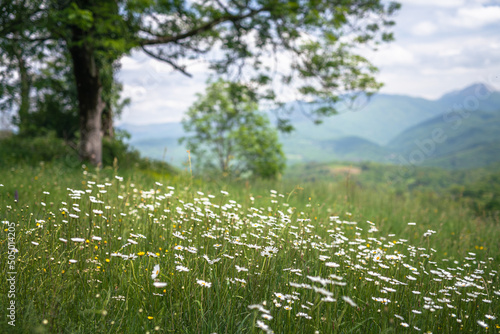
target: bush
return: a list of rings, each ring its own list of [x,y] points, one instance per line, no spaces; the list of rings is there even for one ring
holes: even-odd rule
[[[103,166],[113,166],[116,158],[118,166],[126,168],[133,167],[141,160],[140,155],[138,151],[131,148],[125,141],[126,139],[130,138],[130,135],[124,131],[117,131],[115,137],[111,138],[104,138],[103,141],[102,155],[103,157]]]
[[[34,137],[29,137],[18,135],[12,135],[0,140],[0,167],[8,167],[20,164],[24,164],[34,166],[40,164],[40,162],[51,163],[58,163],[71,168],[80,166],[81,162],[75,145],[60,138],[58,138],[54,132],[50,132],[42,136]],[[118,167],[125,169],[137,168],[163,174],[175,174],[176,170],[167,163],[141,158],[138,151],[130,147],[125,140],[129,135],[124,132],[117,132],[116,138],[103,138],[103,167],[111,166],[115,166],[115,158]]]
[[[58,160],[63,161],[74,165],[74,161],[78,161],[78,155],[75,149],[71,148],[63,139],[57,138],[54,132],[50,132],[45,135],[37,137],[28,137],[17,135],[13,135],[0,140],[0,155],[2,158],[0,161],[0,166],[10,166],[21,163],[31,165],[35,165],[41,162],[50,162]]]

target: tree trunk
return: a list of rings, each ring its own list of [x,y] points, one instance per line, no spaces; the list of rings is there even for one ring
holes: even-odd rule
[[[113,116],[113,112],[112,107],[108,102],[103,110],[102,119],[102,128],[103,136],[106,138],[113,138],[114,136]]]
[[[17,62],[19,71],[20,89],[20,104],[18,113],[19,121],[19,133],[24,134],[28,125],[28,117],[30,106],[30,101],[31,79],[29,75],[25,60],[22,53],[22,49],[17,46],[13,46],[15,55]]]
[[[81,160],[86,161],[98,166],[102,163],[102,132],[101,119],[104,106],[101,96],[102,86],[97,66],[93,49],[84,42],[80,40],[79,44],[74,42],[70,49],[73,64],[73,68],[76,82],[79,105],[80,131],[79,155]],[[79,36],[78,31],[74,31],[74,37]]]

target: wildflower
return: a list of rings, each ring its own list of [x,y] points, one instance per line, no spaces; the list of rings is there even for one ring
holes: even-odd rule
[[[71,241],[75,242],[79,242],[81,243],[85,242],[85,239],[83,238],[71,238]],[[61,242],[62,241],[61,239],[63,238],[60,238]],[[63,242],[65,242],[64,240]]]
[[[77,261],[78,260],[71,259],[70,258],[69,263],[76,263]]]
[[[151,276],[151,277],[153,280],[156,279],[160,271],[160,267],[158,264],[154,266],[153,272]]]
[[[327,297],[331,298],[333,297],[333,293],[323,288],[318,287],[314,286],[313,287],[314,291],[315,291]]]
[[[212,260],[210,260],[208,256],[206,254],[202,257],[211,265],[221,260],[221,258],[217,258]]]
[[[487,329],[488,328],[488,324],[483,321],[479,320],[476,322],[482,327]]]
[[[276,292],[274,293],[276,297],[282,300],[286,299],[284,298],[286,297],[282,294],[280,293],[276,293]]]
[[[341,266],[340,265],[336,263],[332,262],[327,262],[326,261],[325,266],[330,267],[336,268]]]
[[[270,312],[269,310],[265,309],[262,305],[258,304],[253,304],[248,306],[249,309],[256,309],[261,312],[269,314]]]
[[[184,266],[180,265],[178,265],[177,267],[176,265],[176,270],[180,272],[186,272],[190,271],[190,269]]]
[[[303,317],[307,319],[312,319],[312,317],[305,313],[301,312],[300,312],[295,315],[298,317]]]
[[[198,278],[197,282],[199,285],[204,287],[209,288],[211,287],[212,283],[204,281],[205,280],[199,280]]]
[[[197,248],[191,246],[191,247],[186,248],[186,252],[187,251],[194,254],[197,252]]]
[[[258,327],[268,333],[273,333],[273,332],[268,325],[267,325],[263,322],[259,320],[256,321],[257,327]]]
[[[307,278],[314,282],[320,283],[324,286],[332,283],[332,281],[328,279],[324,279],[318,276],[307,276]]]
[[[157,288],[163,288],[168,285],[166,284],[168,283],[162,282],[154,282],[153,285]]]
[[[357,304],[349,297],[345,296],[341,297],[343,298],[343,300],[353,307],[357,307]]]

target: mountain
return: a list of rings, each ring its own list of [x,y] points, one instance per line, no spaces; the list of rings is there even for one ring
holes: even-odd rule
[[[343,137],[339,139],[322,141],[321,144],[325,153],[335,155],[335,160],[352,161],[383,161],[388,154],[386,148],[363,138],[355,136],[351,136],[347,137]]]
[[[481,110],[465,112],[465,110],[446,113],[437,117],[422,123],[407,130],[395,138],[386,147],[390,152],[395,152],[411,163],[432,166],[437,166],[449,168],[468,168],[484,166],[500,160],[500,104],[497,111],[485,111]]]
[[[498,110],[500,99],[500,95],[493,87],[480,83],[475,83],[461,90],[454,91],[443,95],[438,101],[441,104],[448,110],[454,108],[460,107],[468,110],[470,109],[474,109],[480,105],[481,110],[486,111],[493,111]]]
[[[301,102],[290,102],[285,108],[295,111],[290,116],[296,130],[292,133],[279,135],[289,164],[309,162],[329,162],[334,160],[355,161],[373,161],[389,163],[410,163],[451,168],[462,168],[483,166],[500,159],[500,93],[483,84],[474,84],[463,89],[445,94],[441,98],[434,100],[398,95],[378,94],[365,101],[357,101],[355,108],[338,104],[339,114],[325,119],[321,125],[315,125],[306,115],[317,105]],[[133,135],[129,142],[146,156],[167,161],[179,166],[189,159],[185,149],[176,142],[184,133],[180,123],[166,123],[139,126],[126,124],[119,127]],[[269,112],[271,120],[274,115]]]
[[[336,139],[346,136],[355,136],[369,140],[381,145],[385,145],[404,129],[440,114],[442,107],[436,108],[436,102],[420,98],[398,95],[378,94],[363,102],[359,102],[357,106],[352,107],[338,104],[339,114],[325,119],[322,124],[316,125],[308,118],[304,116],[300,117],[295,116],[292,120],[296,129],[290,138],[295,137],[314,141]],[[287,109],[293,110],[298,115],[310,113],[316,105],[296,102],[287,105]]]
[[[181,123],[173,123],[166,123],[145,125],[123,124],[117,128],[127,131],[131,136],[129,142],[134,148],[140,151],[142,155],[151,158],[168,162],[177,166],[181,166],[189,159],[185,148],[178,144],[178,139],[185,135],[183,128]]]

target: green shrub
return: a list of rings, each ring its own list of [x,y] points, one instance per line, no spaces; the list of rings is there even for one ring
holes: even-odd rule
[[[8,137],[0,140],[0,166],[8,166],[21,163],[22,164],[35,165],[41,162],[50,162],[58,160],[63,161],[70,164],[74,161],[78,161],[78,155],[75,149],[70,146],[62,139],[56,137],[55,133],[50,132],[45,135],[37,137],[29,137],[14,135]]]
[[[41,162],[48,163],[57,163],[66,167],[73,168],[81,166],[81,162],[78,155],[76,143],[69,142],[57,137],[54,132],[50,132],[44,135],[36,137],[30,137],[19,135],[10,135],[0,139],[0,167],[9,167],[17,165],[21,165],[38,166]],[[129,135],[124,132],[117,132],[116,138],[103,138],[103,167],[113,166],[122,169],[133,169],[138,168],[142,170],[150,171],[154,174],[176,174],[176,169],[167,163],[141,157],[139,152],[131,147],[126,141]]]

